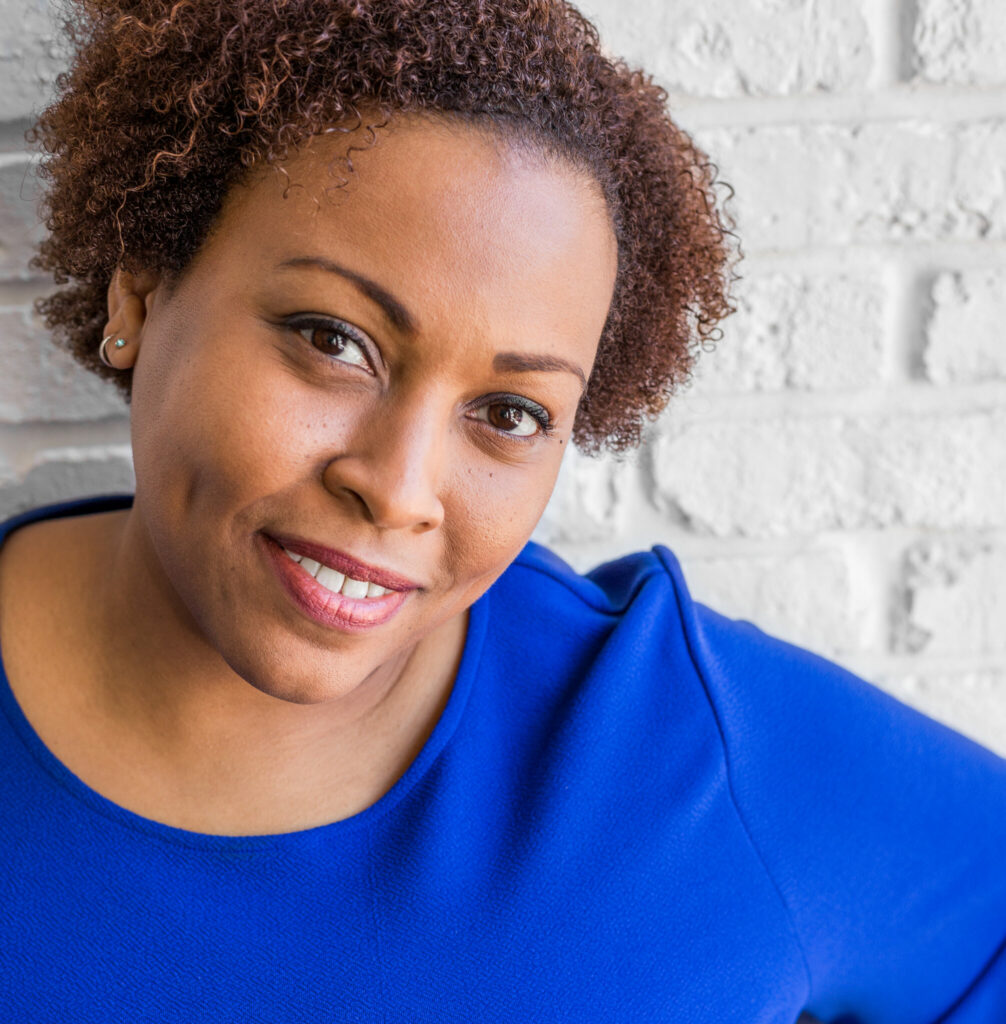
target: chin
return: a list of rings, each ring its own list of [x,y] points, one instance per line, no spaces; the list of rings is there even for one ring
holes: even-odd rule
[[[225,658],[230,668],[250,686],[268,696],[291,704],[314,705],[331,701],[345,696],[356,688],[355,684],[331,672],[291,672],[288,665],[264,666],[260,664],[250,664],[246,659],[239,664]]]
[[[329,681],[327,685],[319,685],[317,681],[286,680],[273,678],[268,680],[258,681],[246,680],[255,688],[267,695],[287,703],[307,706],[327,703],[348,695],[355,687],[348,685],[341,687]]]

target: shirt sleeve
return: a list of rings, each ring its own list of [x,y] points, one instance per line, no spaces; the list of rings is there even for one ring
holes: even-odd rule
[[[991,1024],[1006,1020],[1006,760],[828,661],[771,637],[747,623],[735,622],[686,600],[681,610],[691,656],[705,687],[723,739],[732,794],[740,816],[789,913],[804,954],[809,981],[808,1013],[828,1024]]]

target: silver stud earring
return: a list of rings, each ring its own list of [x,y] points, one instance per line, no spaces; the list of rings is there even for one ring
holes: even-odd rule
[[[104,338],[99,346],[98,354],[103,364],[116,369],[108,358],[106,348],[109,341],[111,341],[114,335],[109,335]],[[114,341],[114,348],[119,349],[124,348],[127,344],[126,340],[120,337]]]

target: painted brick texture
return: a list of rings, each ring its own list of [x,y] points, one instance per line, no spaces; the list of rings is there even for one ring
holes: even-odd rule
[[[920,77],[930,82],[969,85],[993,85],[1003,83],[1006,78],[1006,8],[1000,0],[918,0],[913,35],[915,67]]]
[[[1001,522],[1006,502],[1006,411],[1000,409],[943,415],[910,415],[883,418],[795,417],[717,421],[701,418],[655,440],[656,494],[697,533],[760,538],[797,537],[822,531],[878,529],[900,526],[929,529],[992,528]]]
[[[588,2],[580,8],[596,18],[608,50],[644,66],[659,77],[672,91],[700,97],[765,96],[851,89],[865,85],[874,66],[874,46],[865,9],[871,0],[820,0],[812,4],[789,0],[755,0],[743,4],[730,0],[636,0],[632,3]]]
[[[50,0],[0,0],[0,121],[7,121],[26,116],[41,105],[53,80],[62,67],[54,30],[54,7]]]
[[[1003,298],[1006,293],[1006,270],[990,269],[944,272],[935,279],[931,291],[931,312],[925,332],[924,364],[927,377],[935,384],[943,385],[975,383],[983,381],[1006,380],[1006,325],[1003,321]]]
[[[36,210],[37,183],[30,163],[18,155],[13,161],[0,165],[0,280],[28,280],[31,276],[29,261],[34,253],[34,247],[44,234]]]
[[[30,306],[7,308],[0,306],[0,336],[3,340],[5,362],[3,375],[0,379],[0,423],[51,422],[101,419],[125,414],[125,404],[112,385],[85,371],[64,351],[51,344],[46,330],[33,314]]]
[[[570,455],[536,535],[581,569],[629,550],[664,542],[678,553],[697,598],[844,663],[930,713],[1006,754],[1006,347],[1006,4],[991,0],[586,0],[581,9],[598,22],[607,49],[649,69],[668,90],[672,109],[736,191],[731,207],[746,256],[735,289],[736,311],[714,351],[701,354],[693,381],[651,427],[641,452],[621,460]],[[28,114],[44,102],[60,64],[47,0],[0,0],[0,516],[46,500],[130,487],[127,410],[115,393],[50,345],[30,309],[48,286],[27,264],[40,235],[32,163],[21,141]]]
[[[737,314],[729,323],[730,341],[720,346],[713,357],[699,360],[695,371],[694,392],[700,395],[791,390],[802,391],[824,391],[874,387],[886,376],[885,343],[890,303],[889,286],[880,267],[870,273],[842,274],[772,273],[748,276],[737,288]]]
[[[953,125],[913,119],[873,123],[749,126],[714,129],[697,133],[705,151],[716,154],[717,162],[737,192],[737,210],[747,250],[826,248],[852,245],[944,241],[1003,241],[1006,237],[1006,119],[989,119]]]

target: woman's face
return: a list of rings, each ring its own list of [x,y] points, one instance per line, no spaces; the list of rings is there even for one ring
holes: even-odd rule
[[[328,165],[349,144],[343,135],[319,138],[285,165],[291,179],[268,169],[231,193],[208,240],[173,291],[156,284],[144,297],[133,383],[132,425],[137,485],[135,512],[143,524],[147,558],[179,612],[239,675],[264,692],[301,704],[341,697],[479,598],[525,544],[549,499],[609,306],[616,269],[616,245],[600,192],[584,175],[558,162],[519,155],[470,127],[413,120],[400,122],[371,149],[352,153],[354,172],[348,187],[337,189]],[[278,544],[314,559],[297,564]],[[329,567],[312,579],[316,562]]]

